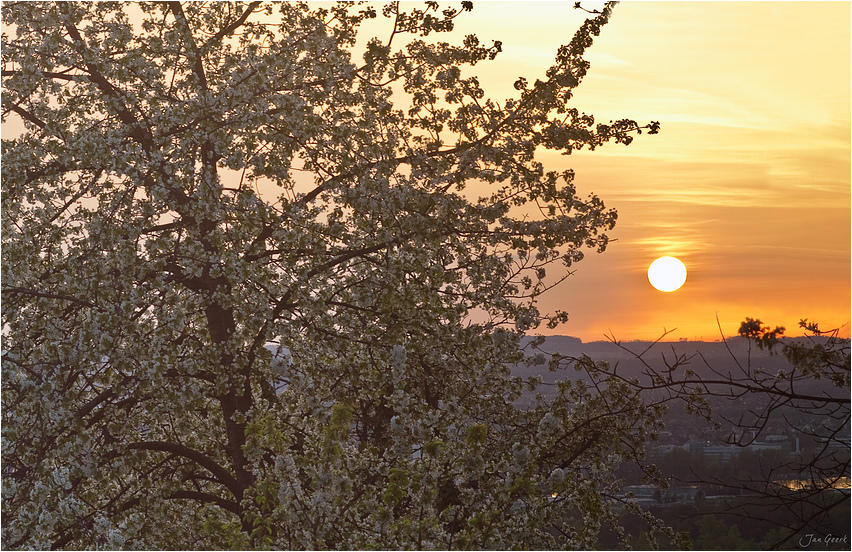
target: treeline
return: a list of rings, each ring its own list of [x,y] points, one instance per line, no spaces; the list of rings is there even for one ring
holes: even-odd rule
[[[765,490],[781,486],[793,488],[808,488],[809,478],[808,473],[799,470],[810,465],[813,453],[809,452],[798,454],[778,449],[752,450],[745,448],[739,450],[728,459],[715,458],[702,452],[677,448],[665,453],[650,455],[649,462],[654,464],[669,484],[669,489],[661,491],[660,502],[669,503],[680,500],[686,495],[691,496],[700,491],[706,496],[753,494],[759,485]],[[624,480],[626,485],[639,485],[645,483],[643,470],[637,465],[624,463],[618,470],[618,475]],[[849,450],[836,450],[830,456],[838,462],[849,458]],[[848,488],[848,474],[845,483]]]
[[[796,533],[787,528],[794,520],[786,520],[773,500],[757,497],[734,497],[709,499],[699,492],[692,502],[648,507],[652,514],[675,529],[679,533],[688,535],[693,550],[849,550],[849,527],[850,511],[849,500],[827,512],[826,519],[820,531]],[[619,522],[627,538],[627,542],[634,550],[651,550],[652,544],[647,534],[647,523],[636,514],[625,511],[620,515]],[[599,549],[608,550],[621,549],[614,532],[605,529],[600,536]],[[827,506],[837,499],[835,492],[825,492],[821,494],[821,507]],[[675,549],[676,545],[662,535],[658,536],[657,546],[661,549]],[[809,505],[814,514],[818,513],[820,505]]]
[[[688,534],[694,550],[811,549],[816,550],[849,550],[850,513],[848,477],[839,489],[816,491],[809,489],[808,473],[796,471],[795,467],[809,464],[809,453],[795,453],[777,449],[761,450],[744,449],[726,459],[716,458],[701,452],[678,448],[665,453],[653,455],[649,458],[669,484],[669,489],[658,489],[643,501],[644,508],[679,532]],[[652,544],[646,535],[647,525],[639,516],[626,511],[621,514],[620,522],[634,549],[646,549]],[[624,464],[617,473],[629,486],[645,483],[642,471],[635,465]],[[817,528],[798,532],[789,529],[801,517],[818,520]],[[618,546],[615,535],[604,532],[601,542],[601,549]],[[798,510],[795,515],[788,509],[778,506],[796,503]],[[660,542],[660,548],[672,548],[676,543]],[[836,455],[849,455],[848,450],[837,450]]]

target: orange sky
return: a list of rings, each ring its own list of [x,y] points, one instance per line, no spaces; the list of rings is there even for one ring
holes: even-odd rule
[[[570,321],[555,331],[595,341],[610,333],[619,339],[656,339],[666,329],[678,328],[667,339],[718,339],[717,315],[726,335],[733,335],[746,316],[788,327],[788,335],[797,335],[800,318],[818,321],[824,330],[844,325],[843,336],[850,330],[850,2],[623,2],[589,52],[590,72],[576,93],[574,106],[604,121],[622,117],[663,123],[659,136],[642,135],[628,147],[613,145],[591,152],[542,156],[547,169],[575,168],[580,193],[594,193],[620,212],[614,243],[601,255],[591,254],[576,266],[576,274],[541,300],[541,311],[560,309],[570,312]],[[460,34],[474,32],[486,43],[495,38],[503,41],[503,52],[496,61],[475,67],[491,96],[501,100],[512,93],[511,85],[518,76],[541,77],[561,43],[567,43],[585,15],[568,2],[482,2],[456,27]],[[657,291],[647,282],[646,267],[659,255],[675,255],[687,265],[689,276],[683,288],[670,294]]]
[[[541,158],[548,170],[575,169],[579,193],[594,193],[619,211],[619,222],[611,236],[617,239],[602,255],[590,253],[566,282],[543,297],[539,307],[545,312],[568,310],[571,320],[554,331],[592,341],[610,334],[619,339],[656,339],[667,329],[677,328],[667,339],[719,339],[717,316],[726,335],[732,335],[746,316],[761,318],[766,324],[787,326],[789,335],[798,335],[797,321],[802,318],[819,321],[824,330],[844,325],[841,335],[850,336],[850,5],[846,2],[622,2],[586,57],[593,65],[575,96],[575,106],[605,122],[616,117],[663,123],[660,135],[642,135],[628,147],[613,145],[567,157],[544,153]],[[494,62],[485,62],[473,68],[490,96],[499,101],[518,93],[511,86],[519,75],[531,81],[544,75],[559,45],[568,42],[587,14],[573,9],[573,1],[474,1],[474,10],[458,18],[453,42],[473,32],[485,43],[501,39],[503,51]],[[660,255],[674,255],[684,261],[690,274],[684,287],[670,294],[657,291],[647,282],[646,267]],[[387,20],[379,19],[377,32],[386,38]],[[589,9],[601,4],[582,2]]]

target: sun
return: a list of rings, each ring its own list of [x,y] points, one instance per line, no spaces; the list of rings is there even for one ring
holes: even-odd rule
[[[687,276],[687,271],[685,266],[679,259],[669,256],[665,256],[657,259],[648,267],[648,278],[652,286],[661,291],[666,292],[671,292],[680,288],[686,280]]]

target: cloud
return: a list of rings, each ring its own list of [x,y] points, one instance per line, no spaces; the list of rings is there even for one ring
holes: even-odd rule
[[[633,65],[628,61],[610,54],[603,52],[596,51],[592,49],[585,53],[584,57],[591,65],[591,72],[599,68],[618,68],[622,69]]]

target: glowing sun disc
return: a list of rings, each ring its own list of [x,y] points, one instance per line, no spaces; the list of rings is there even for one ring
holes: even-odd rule
[[[648,267],[648,278],[652,286],[661,291],[666,292],[671,292],[680,288],[686,280],[687,276],[687,271],[685,265],[677,258],[668,256],[664,256],[657,259]]]

